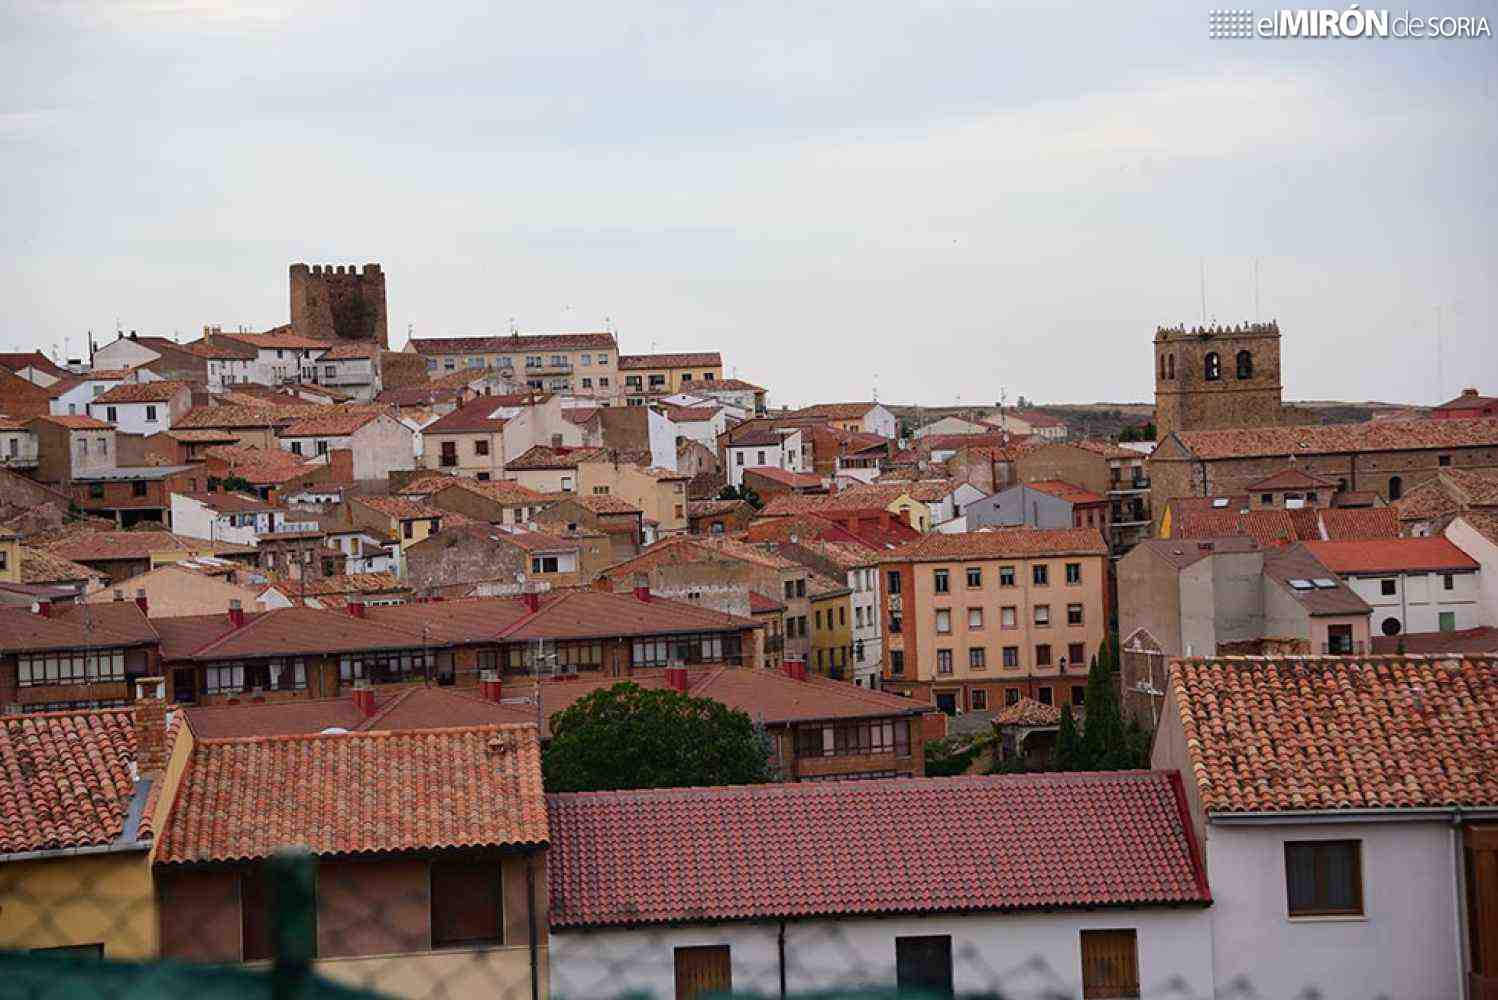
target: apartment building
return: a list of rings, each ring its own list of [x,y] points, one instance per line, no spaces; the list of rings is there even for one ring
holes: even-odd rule
[[[954,534],[934,533],[882,555],[882,617],[886,640],[883,687],[931,702],[946,713],[994,709],[1029,696],[1045,704],[1081,704],[1089,664],[1106,635],[1106,545],[1097,529],[1016,529]]]
[[[122,383],[95,397],[87,405],[89,415],[112,424],[120,432],[133,434],[150,435],[169,430],[177,420],[192,408],[191,386],[186,382],[157,380],[137,383]]]
[[[443,338],[411,338],[404,350],[424,357],[428,373],[434,376],[466,369],[496,369],[502,377],[521,380],[529,389],[596,397],[602,400],[612,400],[618,393],[620,368],[617,341],[611,332],[573,334],[488,336]]]
[[[860,687],[879,688],[882,655],[881,606],[879,595],[879,552],[851,538],[847,541],[827,540],[802,532],[794,540],[781,543],[776,552],[821,574],[844,581],[849,593],[850,627],[847,635],[851,650],[849,678]]]
[[[618,360],[619,373],[622,383],[619,395],[625,400],[626,405],[643,405],[660,397],[682,392],[694,392],[704,388],[710,388],[723,377],[721,353],[717,352],[698,352],[694,353],[664,353],[620,356]]]
[[[798,473],[810,473],[813,465],[800,429],[783,430],[767,428],[737,438],[725,447],[726,474],[730,485],[741,486],[746,470],[775,469]]]
[[[315,414],[294,422],[280,431],[280,446],[294,455],[305,457],[325,456],[334,451],[350,451],[352,459],[352,474],[355,481],[386,481],[391,472],[412,469],[415,465],[414,436],[409,428],[388,413],[374,410],[339,409]]]
[[[689,531],[686,486],[691,477],[666,469],[646,467],[610,460],[607,456],[596,453],[591,460],[582,461],[577,465],[578,493],[586,495],[617,497],[640,509],[647,541],[679,534],[685,534]]]

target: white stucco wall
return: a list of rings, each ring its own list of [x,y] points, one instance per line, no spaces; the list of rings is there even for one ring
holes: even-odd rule
[[[1347,576],[1343,579],[1351,589],[1372,606],[1371,635],[1380,635],[1382,623],[1391,616],[1402,623],[1402,633],[1439,631],[1440,612],[1452,612],[1456,629],[1466,629],[1481,624],[1478,605],[1481,594],[1481,573],[1452,573],[1452,590],[1444,589],[1443,573],[1388,574],[1379,576]],[[1395,580],[1394,595],[1386,595],[1381,592],[1384,579]]]
[[[881,405],[876,405],[863,416],[862,425],[864,431],[880,435],[887,438],[894,438],[898,436],[898,421],[893,412]]]
[[[847,571],[846,581],[851,590],[851,637],[856,648],[858,641],[864,642],[864,657],[861,663],[856,657],[852,660],[855,683],[863,687],[878,687],[876,678],[880,671],[883,650],[880,638],[881,631],[879,590],[881,577],[877,566],[853,568]]]
[[[130,368],[156,360],[160,357],[159,353],[125,337],[120,338],[96,349],[92,361],[93,368],[100,370],[116,370]]]
[[[1312,986],[1321,1000],[1368,1000],[1379,996],[1404,1000],[1450,1000],[1461,996],[1462,945],[1458,926],[1457,857],[1453,828],[1447,823],[1368,823],[1285,826],[1230,827],[1209,823],[1206,847],[1207,870],[1214,898],[1212,942],[1217,985],[1225,990],[1240,977],[1252,986],[1250,996],[1297,998]],[[1361,840],[1364,918],[1288,918],[1283,845],[1287,840]]]
[[[93,417],[113,423],[119,432],[144,435],[150,435],[169,430],[178,419],[191,409],[191,391],[184,388],[170,400],[149,402],[91,403],[87,412]],[[111,408],[116,416],[112,421],[109,416]],[[148,419],[148,415],[153,413],[155,420]]]
[[[680,432],[675,422],[653,409],[647,409],[647,426],[652,466],[677,471],[676,437]]]
[[[911,917],[865,920],[789,922],[786,926],[787,991],[792,993],[855,986],[895,987],[895,937],[951,934],[955,991],[959,993],[998,992],[1013,1000],[1081,995],[1080,930],[1136,928],[1141,989],[1143,996],[1166,996],[1167,984],[1179,978],[1178,996],[1213,996],[1209,910],[1192,907],[1177,909],[1120,909],[1070,913]],[[728,944],[734,992],[776,996],[779,989],[778,924],[767,922],[593,932],[552,932],[550,940],[551,992],[558,998],[611,997],[641,991],[662,1000],[674,997],[674,947]]]
[[[1475,612],[1477,626],[1498,626],[1498,545],[1476,530],[1465,520],[1459,517],[1448,525],[1444,533],[1451,542],[1480,564],[1478,587],[1478,600]]]

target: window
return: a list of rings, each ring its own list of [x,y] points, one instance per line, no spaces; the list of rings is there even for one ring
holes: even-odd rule
[[[481,456],[487,456],[490,452],[490,441],[486,438],[481,438],[474,441],[474,450],[476,455]]]
[[[104,499],[105,492],[103,483],[89,483],[89,495],[90,499]]]
[[[1442,611],[1438,613],[1438,631],[1445,633],[1449,633],[1455,631],[1455,613],[1448,611]]]
[[[1005,646],[1002,650],[1002,663],[1005,668],[1017,668],[1019,665],[1019,647],[1015,646]]]
[[[799,578],[794,581],[795,587],[795,597],[806,597],[806,578]]]
[[[534,573],[553,573],[558,572],[559,564],[557,556],[533,556],[531,560],[531,571]]]
[[[1388,482],[1388,500],[1393,501],[1400,499],[1402,496],[1402,478],[1399,476],[1391,476]]]
[[[891,594],[901,594],[901,574],[897,571],[888,571],[888,592]]]
[[[1168,367],[1168,379],[1174,380],[1175,376],[1175,359],[1173,354],[1167,355]]]
[[[999,570],[999,583],[1001,587],[1012,587],[1016,585],[1015,580],[1015,567],[1011,566],[1001,566]]]
[[[897,612],[891,612],[889,619],[889,631],[893,634],[901,634],[903,629],[903,622],[902,615]]]
[[[895,937],[896,953],[897,990],[903,994],[924,994],[929,997],[949,997],[953,996],[952,941],[949,935],[929,936]]]
[[[1137,949],[1137,932],[1133,928],[1114,930],[1084,930],[1080,932],[1083,994],[1084,1000],[1095,998],[1136,998],[1140,996]]]
[[[1452,591],[1454,588],[1454,575],[1450,573],[1444,573],[1442,576],[1442,582],[1443,590],[1448,591]]]
[[[145,418],[146,422],[156,422],[157,418],[157,407],[153,405],[147,405],[145,408],[146,413]]]
[[[970,694],[970,702],[972,711],[982,711],[987,709],[987,692],[983,689],[973,689]]]
[[[966,569],[966,586],[969,588],[981,588],[982,584],[982,570],[978,567],[970,567]]]
[[[1001,607],[1000,627],[1006,629],[1012,629],[1017,627],[1017,608],[1013,606]]]
[[[974,607],[968,609],[968,628],[971,630],[981,630],[983,627],[983,608]]]
[[[405,539],[410,539],[414,537],[414,522],[408,520],[402,522],[402,534]]]
[[[488,861],[434,861],[431,866],[431,932],[433,949],[502,943],[502,883],[500,862],[495,859]]]
[[[1083,622],[1083,604],[1069,604],[1067,607],[1067,625],[1081,625]]]
[[[125,681],[123,650],[66,650],[59,652],[31,655],[23,654],[18,657],[18,685],[22,687],[63,684],[84,684]]]
[[[1032,567],[1032,581],[1035,586],[1048,586],[1048,566],[1045,564],[1037,564]]]
[[[142,480],[132,482],[132,496],[139,498],[147,496],[148,490],[148,483]]]
[[[939,649],[937,652],[937,673],[940,675],[950,675],[953,671],[953,658],[951,649]]]
[[[947,570],[943,569],[937,569],[933,571],[933,578],[934,592],[940,594],[944,594],[949,592],[949,574]]]
[[[892,676],[902,676],[904,672],[904,656],[902,650],[890,650],[890,668]]]
[[[846,607],[840,605],[838,608],[838,623],[840,627],[846,624]],[[830,624],[830,610],[829,612],[829,626]]]
[[[610,383],[609,377],[600,377],[598,380],[599,388],[608,388]]]
[[[986,648],[982,647],[969,648],[969,668],[975,670],[985,670],[987,665],[986,662]]]
[[[822,611],[818,609],[815,613],[815,627],[818,631],[822,630],[823,625],[822,616]]]
[[[1071,702],[1073,706],[1082,707],[1085,703],[1085,686],[1078,685],[1071,688]]]
[[[1069,643],[1067,657],[1069,663],[1076,665],[1086,663],[1085,652],[1085,644],[1081,643]]]
[[[732,990],[730,948],[726,945],[679,947],[674,950],[675,982],[675,1000],[693,1000],[697,997],[712,994],[727,994]]]
[[[453,467],[457,465],[457,441],[444,441],[440,443],[440,456],[439,463],[441,467]]]
[[[292,441],[290,445],[290,451],[294,454],[300,456],[302,455],[302,445],[300,441]]]
[[[1049,605],[1036,605],[1033,610],[1034,614],[1034,624],[1038,627],[1049,627],[1050,623]]]
[[[1005,689],[1005,704],[1011,706],[1017,704],[1021,695],[1019,689],[1010,687]]]
[[[1052,705],[1054,702],[1054,695],[1053,688],[1049,686],[1042,686],[1037,689],[1037,700],[1044,705]]]
[[[1051,648],[1049,644],[1037,644],[1035,647],[1035,665],[1038,667],[1047,667],[1051,665]]]
[[[1382,622],[1380,628],[1383,635],[1388,636],[1394,636],[1399,634],[1402,628],[1400,621],[1394,617],[1386,617]]]
[[[1360,853],[1360,841],[1352,840],[1328,841],[1287,841],[1284,846],[1287,893],[1288,916],[1362,915],[1363,911]]]
[[[1221,379],[1221,366],[1220,357],[1217,352],[1209,352],[1205,355],[1204,362],[1204,378],[1208,381],[1215,381]]]
[[[1447,467],[1451,465],[1451,455],[1438,455],[1438,466],[1443,467]]]
[[[111,423],[117,423],[117,408],[113,406],[108,406],[106,409],[106,420]]]
[[[935,629],[938,634],[951,634],[951,613],[949,609],[937,609],[935,616]]]
[[[1080,563],[1067,563],[1065,566],[1065,582],[1069,585],[1076,585],[1082,583],[1082,568]]]
[[[1244,350],[1238,352],[1236,356],[1236,372],[1237,378],[1241,380],[1251,378],[1253,373],[1253,365],[1251,352]]]
[[[1380,592],[1382,596],[1395,596],[1397,588],[1397,581],[1394,579],[1382,579],[1380,582]]]
[[[827,726],[817,725],[800,727],[795,730],[795,753],[797,757],[859,756],[877,753],[894,753],[899,756],[909,756],[909,736],[908,723],[903,720],[886,720]]]
[[[326,455],[329,449],[329,442],[326,440],[317,440],[315,446],[316,455]]]

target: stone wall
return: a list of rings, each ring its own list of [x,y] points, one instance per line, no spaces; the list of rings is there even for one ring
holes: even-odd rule
[[[289,276],[291,326],[293,334],[315,340],[369,342],[388,348],[388,332],[384,275],[378,263],[366,264],[361,274],[354,265],[311,265],[299,263],[290,265]]]

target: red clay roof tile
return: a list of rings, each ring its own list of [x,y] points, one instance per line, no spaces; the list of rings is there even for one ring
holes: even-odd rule
[[[136,745],[133,715],[130,709],[106,709],[90,711],[0,717],[0,854],[108,845],[122,837],[135,786],[133,773]]]

